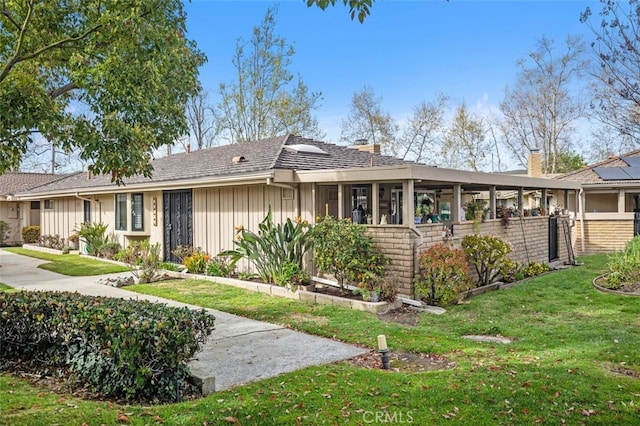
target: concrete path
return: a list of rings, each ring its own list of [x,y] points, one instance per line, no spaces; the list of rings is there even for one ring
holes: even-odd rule
[[[241,384],[275,376],[310,366],[324,364],[351,358],[366,352],[364,349],[332,340],[294,331],[281,326],[253,320],[215,310],[208,310],[216,317],[214,330],[205,344],[202,350],[190,364],[192,374],[201,380],[204,393],[222,390]],[[13,287],[26,290],[45,290],[78,292],[86,295],[116,297],[128,299],[148,300],[174,306],[187,306],[194,309],[199,307],[185,304],[153,296],[138,294],[121,288],[116,288],[96,283],[98,279],[108,276],[127,276],[131,273],[125,273],[88,277],[70,277],[36,268],[45,261],[13,254],[0,249],[0,282]]]

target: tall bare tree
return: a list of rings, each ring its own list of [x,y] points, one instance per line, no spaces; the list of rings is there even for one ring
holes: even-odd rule
[[[504,100],[500,104],[500,109],[503,115],[502,138],[505,145],[511,152],[519,163],[526,167],[529,150],[539,149],[543,157],[543,172],[553,174],[556,170],[556,160],[560,153],[569,149],[575,121],[584,115],[584,101],[571,95],[578,78],[586,69],[588,63],[584,55],[585,47],[581,38],[568,36],[563,51],[559,55],[553,41],[544,37],[538,41],[537,48],[517,63],[519,70],[517,83],[513,89],[506,88]]]
[[[418,162],[433,161],[429,154],[433,152],[434,146],[440,147],[443,139],[444,121],[444,113],[448,102],[448,98],[445,94],[437,93],[435,100],[429,102],[424,101],[413,108],[413,113],[403,126],[402,133],[397,142],[397,155],[401,158]]]
[[[212,146],[217,135],[218,131],[217,123],[215,117],[215,110],[208,102],[208,93],[200,88],[196,94],[190,98],[187,104],[186,116],[188,121],[190,137],[188,141],[196,143],[191,147],[199,149],[207,148]]]
[[[366,86],[359,92],[355,92],[352,97],[350,115],[341,121],[341,133],[340,140],[348,143],[352,143],[360,139],[365,139],[370,143],[375,143],[380,144],[382,151],[386,154],[391,154],[395,155],[397,152],[397,146],[395,146],[395,140],[398,127],[391,115],[387,112],[383,111],[381,106],[382,98],[376,95],[371,86]]]
[[[457,108],[456,112],[446,136],[442,147],[441,156],[445,165],[452,168],[467,169],[475,171],[479,170],[491,149],[491,145],[486,139],[486,131],[481,119],[474,116],[469,112],[464,103]]]
[[[594,75],[603,85],[596,90],[592,106],[595,116],[606,125],[615,129],[622,139],[633,141],[634,146],[640,144],[640,12],[638,2],[634,0],[622,1],[601,0],[600,20],[594,23],[592,19],[592,12],[589,6],[581,16],[581,21],[591,29],[597,38],[591,45],[599,63]]]
[[[217,115],[221,133],[231,142],[243,142],[281,134],[290,133],[308,137],[322,138],[324,135],[319,128],[317,120],[310,114],[317,108],[321,99],[321,92],[310,92],[299,76],[296,81],[288,69],[295,51],[283,38],[275,34],[277,6],[268,9],[261,24],[253,29],[252,36],[248,43],[238,40],[234,57],[232,61],[237,73],[237,81],[230,84],[220,84],[221,100],[217,107],[218,111]]]

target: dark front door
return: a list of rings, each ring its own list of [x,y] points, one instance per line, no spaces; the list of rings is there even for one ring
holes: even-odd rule
[[[550,216],[549,219],[549,261],[553,261],[558,259],[558,218],[554,216]]]
[[[163,196],[164,239],[164,261],[175,262],[179,263],[181,260],[171,253],[178,246],[193,246],[193,221],[192,194],[191,190],[181,190],[177,191],[164,191]]]

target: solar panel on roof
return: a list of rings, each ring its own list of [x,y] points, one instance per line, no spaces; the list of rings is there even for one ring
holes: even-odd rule
[[[640,157],[638,156],[634,157],[628,156],[624,156],[626,157],[619,157],[630,166],[635,167],[640,167]]]
[[[592,170],[601,178],[606,181],[611,180],[628,180],[632,179],[631,176],[623,171],[627,168],[615,167],[597,167]]]
[[[631,167],[627,167],[623,169],[632,179],[640,179],[640,166],[635,166]]]

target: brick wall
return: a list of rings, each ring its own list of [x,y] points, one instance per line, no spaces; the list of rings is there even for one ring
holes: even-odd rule
[[[418,270],[418,257],[421,252],[430,246],[443,241],[441,224],[420,225],[416,229],[396,226],[368,226],[368,233],[373,239],[375,243],[392,261],[388,269],[398,282],[401,294],[413,297],[413,279]],[[454,225],[454,236],[448,242],[459,248],[463,237],[468,234],[495,235],[510,243],[512,247],[512,251],[509,257],[523,263],[533,261],[541,263],[549,261],[549,217],[525,217],[511,219],[509,227],[505,229],[499,219],[487,221],[483,223],[465,222]],[[558,231],[558,244],[560,260],[568,260],[567,250],[560,221]],[[567,220],[562,216],[558,221]]]
[[[633,220],[586,220],[584,224],[584,237],[585,245],[584,252],[582,252],[582,242],[580,226],[580,221],[576,221],[576,225],[573,229],[573,240],[576,253],[593,253],[617,251],[623,250],[627,242],[633,238]]]

